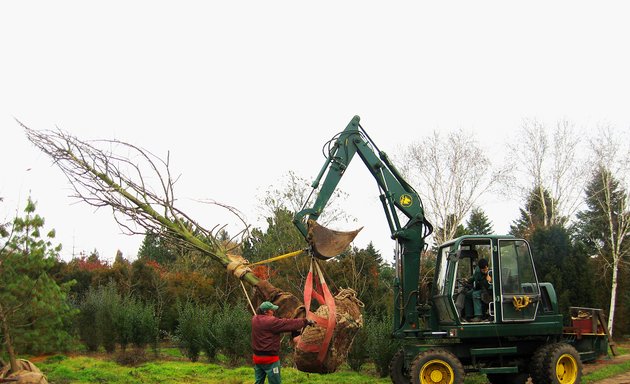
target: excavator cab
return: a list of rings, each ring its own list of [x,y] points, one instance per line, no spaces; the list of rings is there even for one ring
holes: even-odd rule
[[[434,285],[433,301],[440,324],[457,324],[466,325],[474,318],[476,323],[502,323],[534,321],[542,296],[529,246],[526,241],[509,236],[464,236],[440,246]],[[488,271],[491,281],[488,287],[474,286],[472,277],[481,259],[487,261]]]

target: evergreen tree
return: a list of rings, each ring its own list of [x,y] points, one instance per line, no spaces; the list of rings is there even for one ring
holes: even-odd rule
[[[131,265],[131,279],[133,282],[133,294],[144,301],[151,301],[156,300],[155,294],[156,281],[160,279],[159,272],[153,267],[151,263],[156,263],[145,259],[136,259]]]
[[[209,317],[207,308],[191,301],[177,304],[178,319],[178,323],[175,335],[175,339],[181,352],[193,362],[197,361],[203,348],[203,340],[204,330],[207,326],[206,321]]]
[[[585,191],[587,208],[577,214],[577,221],[576,226],[578,238],[585,244],[590,254],[594,256],[602,271],[599,275],[604,276],[609,284],[609,321],[608,326],[611,333],[615,319],[616,296],[619,289],[621,268],[623,264],[630,256],[630,243],[627,238],[630,231],[630,211],[628,205],[628,195],[608,168],[600,167],[595,172]],[[627,322],[627,317],[619,319]]]
[[[558,298],[560,313],[569,314],[568,307],[573,306],[589,307],[593,305],[593,292],[594,286],[587,253],[578,245],[573,245],[568,231],[560,225],[553,225],[546,228],[538,228],[534,230],[530,242],[539,282],[552,282]]]
[[[12,367],[16,366],[16,351],[24,353],[40,353],[66,349],[71,338],[68,330],[74,313],[67,300],[67,295],[73,282],[58,285],[48,273],[54,265],[61,246],[53,246],[51,242],[55,235],[55,230],[43,233],[44,219],[35,213],[36,205],[29,197],[23,218],[16,217],[9,228],[1,233],[0,244],[0,323],[3,339]]]
[[[138,252],[138,258],[149,260],[152,260],[164,265],[171,263],[176,260],[176,254],[167,245],[159,234],[151,233],[147,233]]]
[[[446,240],[452,239],[447,236],[448,233],[454,233],[452,238],[456,238],[468,234],[465,227],[461,223],[457,222],[455,215],[448,215],[446,222],[446,228],[440,227],[436,230],[441,232],[442,234],[441,236]]]
[[[611,236],[615,237],[622,235],[619,231],[620,216],[629,213],[614,207],[624,207],[624,202],[627,198],[626,191],[621,188],[619,183],[607,169],[600,169],[594,174],[592,179],[587,186],[585,193],[586,197],[585,201],[587,208],[577,213],[577,222],[576,227],[579,240],[583,242],[593,254],[601,253],[606,254],[610,253],[612,245],[609,239]],[[614,208],[608,210],[607,205]],[[612,221],[613,228],[608,225]],[[611,192],[606,197],[608,189]],[[606,180],[608,185],[603,185]]]
[[[294,213],[285,208],[277,208],[272,217],[266,218],[267,224],[266,231],[259,228],[252,229],[252,235],[247,242],[244,248],[243,256],[247,258],[251,261],[255,261],[268,258],[301,249],[306,245],[304,239],[292,222]]]
[[[538,192],[538,187],[534,187],[530,193],[525,204],[525,207],[520,209],[520,218],[514,221],[513,225],[510,226],[510,234],[520,238],[530,239],[536,228],[544,227],[546,222],[551,222],[551,218],[553,217],[553,212],[548,209],[546,219],[539,193]],[[545,189],[543,193],[545,200],[545,206],[550,207],[556,206],[552,202],[550,193]]]
[[[243,257],[254,262],[285,254],[305,248],[307,244],[302,236],[293,223],[293,212],[283,208],[279,208],[274,211],[274,216],[267,218],[267,230],[256,228],[251,231],[251,236],[245,243],[243,247]],[[307,258],[298,256],[258,267],[255,272],[261,279],[269,279],[275,287],[295,293],[302,292],[304,279],[308,271],[309,263]]]
[[[336,286],[350,288],[357,292],[357,297],[365,304],[365,313],[367,317],[373,317],[382,318],[386,316],[392,304],[393,297],[391,288],[392,276],[388,272],[388,267],[384,263],[381,255],[370,242],[365,249],[354,247],[341,255],[323,265],[325,273]]]
[[[492,224],[486,215],[484,211],[480,208],[474,208],[471,213],[469,219],[466,224],[466,232],[469,234],[473,234],[488,235],[493,233],[493,229]]]
[[[444,227],[437,227],[434,232],[434,238],[437,242],[440,239],[444,239],[444,242],[461,236],[470,234],[466,228],[460,223],[457,223],[455,215],[448,215],[445,224],[447,225]],[[441,244],[434,243],[431,251],[436,251]],[[454,237],[451,238],[451,233]]]

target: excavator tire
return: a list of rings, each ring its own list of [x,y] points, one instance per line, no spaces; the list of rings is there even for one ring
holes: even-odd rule
[[[574,347],[567,343],[559,342],[548,346],[546,350],[546,354],[542,360],[542,364],[540,364],[541,370],[537,372],[532,371],[536,376],[533,380],[535,384],[576,384],[581,382],[582,372],[582,365],[579,354]]]
[[[409,372],[404,367],[404,350],[400,348],[394,355],[389,365],[389,371],[391,380],[393,384],[408,384],[410,380]]]
[[[463,384],[465,374],[464,367],[456,356],[447,350],[441,349],[436,349],[423,352],[417,355],[413,362],[410,374],[411,377],[410,384],[440,384],[444,383],[453,384]]]
[[[546,344],[539,347],[534,353],[531,359],[530,364],[530,370],[532,378],[533,383],[538,384],[543,384],[548,382],[543,372],[543,366],[550,349],[554,344]]]

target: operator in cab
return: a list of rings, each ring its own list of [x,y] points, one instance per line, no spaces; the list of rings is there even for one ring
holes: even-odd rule
[[[485,296],[489,295],[492,296],[491,292],[492,290],[492,277],[489,271],[488,261],[482,257],[478,262],[474,270],[473,275],[468,282],[472,285],[473,289],[469,293],[472,297],[472,302],[474,317],[469,319],[470,322],[479,322],[483,320],[486,312],[484,307],[487,303],[483,301],[488,301]],[[470,313],[471,312],[469,308],[467,308],[466,313]]]

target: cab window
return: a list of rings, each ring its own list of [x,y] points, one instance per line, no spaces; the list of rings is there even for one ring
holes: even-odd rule
[[[527,242],[523,240],[509,240],[500,242],[500,260],[501,272],[502,290],[503,294],[517,295],[530,294],[538,294],[538,285],[532,258]]]

